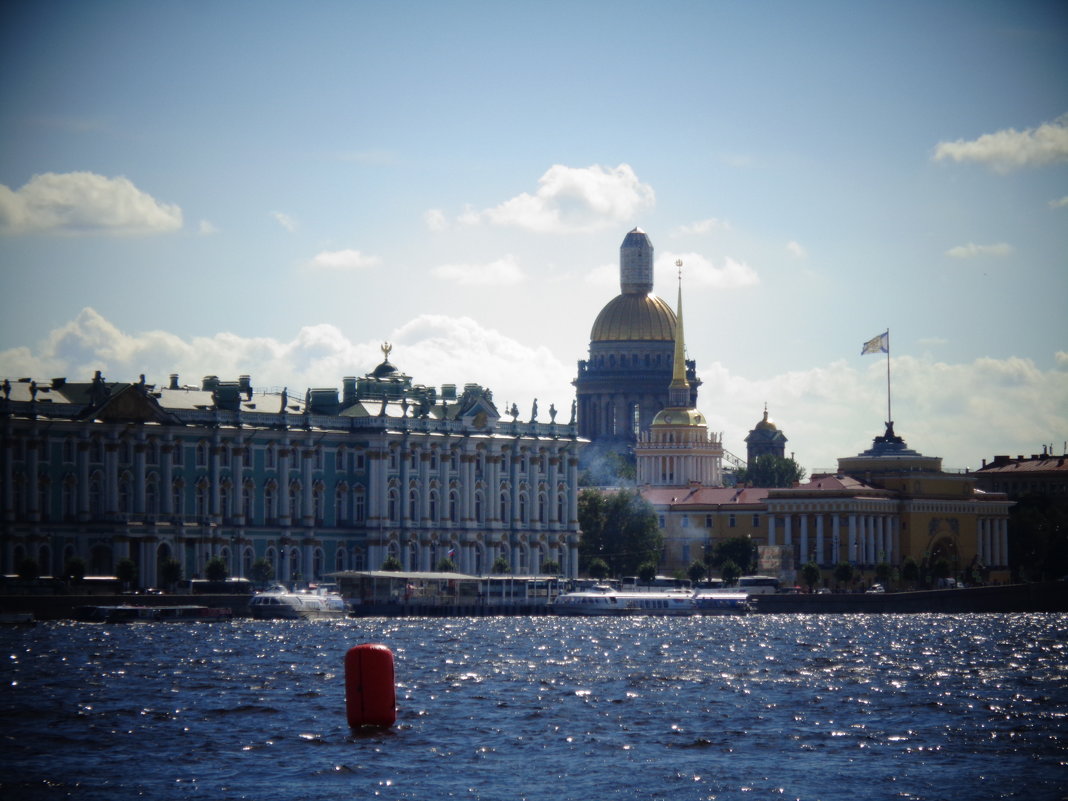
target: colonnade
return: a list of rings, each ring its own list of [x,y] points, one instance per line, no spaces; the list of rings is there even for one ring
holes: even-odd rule
[[[811,560],[823,567],[832,567],[843,560],[856,565],[872,566],[881,562],[896,564],[901,560],[900,539],[900,518],[894,514],[874,512],[853,512],[845,514],[820,512],[802,512],[798,513],[768,513],[768,544],[791,548],[796,567]],[[779,543],[779,529],[781,525],[781,538]]]

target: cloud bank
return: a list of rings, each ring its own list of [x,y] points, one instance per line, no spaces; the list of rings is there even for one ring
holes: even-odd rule
[[[0,231],[10,234],[45,232],[76,234],[144,235],[163,233],[180,229],[183,223],[182,212],[178,205],[163,204],[139,189],[125,177],[110,178],[89,172],[47,173],[33,176],[24,186],[14,191],[0,184]]]
[[[1068,113],[1051,122],[1044,123],[1036,128],[1021,131],[1011,128],[983,135],[972,141],[961,140],[937,143],[933,159],[937,161],[950,160],[957,162],[977,162],[1003,173],[1019,168],[1044,166],[1068,160]]]
[[[150,383],[164,383],[170,373],[178,373],[183,384],[198,384],[203,375],[217,375],[227,381],[249,373],[255,389],[287,388],[300,395],[306,387],[340,387],[342,376],[368,374],[382,359],[379,341],[355,342],[333,324],[303,326],[290,341],[240,336],[226,332],[188,339],[163,331],[126,333],[90,307],[35,345],[0,350],[0,376],[88,380],[98,368],[111,381],[135,380],[143,372]],[[955,365],[907,355],[893,358],[894,417],[897,431],[914,450],[943,458],[946,468],[978,467],[981,459],[1000,453],[1036,453],[1044,442],[1060,447],[1068,432],[1068,352],[1056,352],[1053,367],[1043,371],[1030,358],[979,359]],[[764,403],[789,440],[787,447],[807,469],[836,467],[836,459],[870,448],[872,437],[882,434],[886,411],[885,366],[878,360],[841,361],[754,380],[717,362],[697,364],[703,383],[698,404],[710,421],[710,429],[724,432],[726,448],[744,458],[744,437],[761,417]],[[565,420],[569,413],[575,364],[562,362],[546,348],[521,343],[466,317],[421,315],[393,330],[387,339],[395,346],[390,360],[419,383],[429,385],[478,383],[491,389],[500,410],[514,402],[525,412],[536,397],[544,410],[554,403]]]

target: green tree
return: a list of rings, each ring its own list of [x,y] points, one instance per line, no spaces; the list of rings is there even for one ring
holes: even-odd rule
[[[251,578],[257,585],[264,586],[274,577],[275,573],[272,563],[267,558],[259,558],[252,563],[251,570]]]
[[[906,557],[902,563],[900,572],[902,581],[914,588],[918,582],[920,574],[919,567],[915,560],[911,557]]]
[[[136,563],[132,560],[128,558],[122,558],[116,565],[116,577],[122,582],[125,589],[128,589],[136,582],[138,573]]]
[[[164,586],[171,589],[182,579],[182,568],[181,563],[176,559],[171,557],[163,560],[159,565],[159,577]]]
[[[819,581],[821,577],[821,572],[819,566],[814,562],[810,561],[803,565],[801,569],[802,580],[811,593],[812,590]]]
[[[852,582],[854,577],[854,567],[848,562],[842,561],[835,566],[833,575],[838,584],[848,588]]]
[[[17,574],[20,579],[27,581],[31,581],[37,579],[40,575],[40,571],[39,564],[35,558],[27,557],[21,560],[18,565]]]
[[[640,564],[637,572],[640,582],[647,585],[651,585],[657,574],[657,566],[655,562],[647,561]]]
[[[738,569],[742,571],[739,575],[748,575],[755,569],[758,562],[758,554],[757,547],[750,538],[743,536],[737,536],[718,541],[706,556],[708,563],[714,568],[722,569],[722,565],[728,561],[732,561]]]
[[[438,561],[435,567],[436,571],[441,572],[456,572],[457,566],[455,562],[450,558],[446,557],[442,557]]]
[[[396,572],[401,572],[403,569],[403,565],[397,557],[393,556],[388,556],[383,562],[380,569],[383,571]]]
[[[541,574],[547,576],[555,576],[560,574],[560,566],[558,562],[554,560],[547,560],[541,564],[540,569]]]
[[[707,574],[707,569],[704,563],[699,560],[696,560],[692,562],[687,571],[687,576],[693,585],[695,586],[703,580]]]
[[[500,575],[511,573],[511,567],[507,559],[502,556],[498,556],[495,560],[492,566],[492,573]]]
[[[87,566],[85,560],[78,556],[74,556],[67,559],[64,565],[64,578],[69,582],[75,584],[79,582],[85,577],[87,570]]]
[[[737,485],[750,484],[754,486],[763,488],[790,487],[804,479],[806,471],[798,465],[794,459],[779,456],[772,454],[761,454],[754,459],[753,463],[737,470]]]
[[[605,493],[591,489],[584,489],[579,494],[579,521],[582,532],[579,548],[581,569],[588,573],[591,559],[599,558],[607,562],[611,576],[637,574],[638,566],[647,561],[657,562],[662,545],[662,539],[653,507],[635,491],[622,490]]]
[[[205,578],[212,582],[224,581],[228,578],[229,572],[226,561],[221,557],[217,556],[209,559],[205,565]]]
[[[1068,508],[1055,500],[1044,496],[1027,495],[1018,499],[1010,512],[1009,527],[1009,561],[1014,575],[1021,581],[1037,581],[1058,579],[1068,573]]]
[[[892,568],[887,562],[879,562],[875,568],[875,578],[876,582],[885,585],[889,583],[892,576]]]
[[[738,578],[744,574],[739,565],[731,559],[728,559],[719,565],[719,569],[720,575],[725,585],[730,586],[734,585]]]
[[[948,560],[944,558],[938,558],[931,566],[930,573],[932,577],[937,580],[948,578],[952,572],[950,564]]]
[[[602,559],[598,557],[591,560],[587,568],[586,573],[592,578],[599,580],[606,578],[609,574],[609,565]]]

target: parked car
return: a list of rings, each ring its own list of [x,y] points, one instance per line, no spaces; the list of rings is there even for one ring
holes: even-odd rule
[[[878,583],[873,585],[865,592],[868,594],[878,594],[886,592],[883,585]]]

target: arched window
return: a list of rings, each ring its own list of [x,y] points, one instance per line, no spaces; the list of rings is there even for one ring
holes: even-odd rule
[[[458,494],[454,491],[449,492],[449,522],[458,522]]]
[[[277,501],[276,486],[273,481],[265,485],[264,494],[264,522],[267,524],[275,524],[277,521]]]
[[[484,523],[483,496],[482,491],[475,492],[474,503],[475,521],[478,523]]]
[[[418,494],[417,490],[413,489],[409,491],[408,500],[408,517],[410,521],[418,521]]]
[[[387,496],[387,517],[390,522],[396,522],[398,519],[398,494],[396,489],[390,489]]]
[[[246,481],[242,488],[242,512],[245,519],[245,524],[249,525],[253,524],[254,518],[253,512],[254,484],[250,481]]]
[[[150,515],[156,515],[160,513],[159,490],[158,481],[153,474],[147,481],[145,487],[145,512]]]
[[[289,493],[290,517],[294,520],[298,520],[301,516],[302,511],[301,506],[302,496],[301,487],[299,482],[294,481],[290,484]]]
[[[507,490],[500,492],[499,501],[499,518],[501,522],[506,524],[511,523],[509,515],[510,498]]]
[[[89,510],[92,515],[100,515],[103,511],[103,483],[101,474],[97,472],[92,474],[89,480]]]
[[[432,489],[429,494],[428,502],[429,510],[429,516],[430,522],[434,523],[438,522],[438,490]]]
[[[185,512],[184,491],[184,481],[180,478],[174,481],[172,489],[172,513],[177,516],[183,516]]]
[[[346,500],[348,496],[347,486],[343,484],[337,487],[335,491],[334,506],[334,513],[335,525],[341,525],[347,521],[348,515],[347,516]]]
[[[312,496],[313,515],[316,525],[322,525],[325,513],[325,488],[320,481],[313,487]]]
[[[77,492],[77,482],[73,475],[69,475],[64,478],[61,491],[62,495],[62,514],[64,518],[69,521],[75,519],[77,512],[76,504]]]
[[[356,490],[354,497],[354,511],[353,509],[354,522],[359,523],[365,522],[366,518],[366,497],[362,487]]]
[[[205,467],[207,464],[207,442],[201,441],[197,443],[195,451],[195,463],[197,467]]]
[[[265,450],[265,467],[268,469],[275,469],[277,464],[277,452],[274,443],[269,443]]]
[[[208,513],[208,488],[207,481],[203,479],[197,483],[195,489],[195,516],[199,519],[206,517]]]

